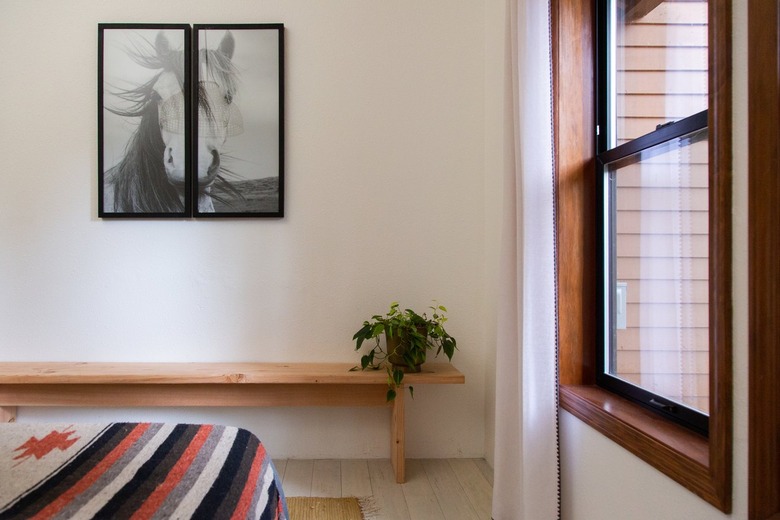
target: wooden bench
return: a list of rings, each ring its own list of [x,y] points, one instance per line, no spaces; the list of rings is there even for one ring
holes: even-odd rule
[[[387,375],[385,370],[349,371],[353,364],[340,363],[58,363],[11,362],[0,364],[0,422],[10,422],[16,419],[17,406],[113,407],[243,406],[383,406],[391,408],[391,458],[397,482],[401,483],[405,480],[404,392],[400,388],[393,403],[386,403]],[[406,375],[404,382],[409,385],[438,384],[464,384],[465,376],[449,363],[426,363],[421,373]]]

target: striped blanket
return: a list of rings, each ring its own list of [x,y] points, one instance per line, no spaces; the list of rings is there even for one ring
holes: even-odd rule
[[[284,496],[272,462],[258,438],[241,428],[220,426],[155,423],[115,423],[99,425],[16,424],[0,424],[0,519],[56,518],[139,519],[164,519],[171,518],[288,520],[288,515]]]

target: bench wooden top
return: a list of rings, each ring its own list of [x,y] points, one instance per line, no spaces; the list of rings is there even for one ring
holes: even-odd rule
[[[2,362],[0,366],[0,384],[161,384],[361,384],[386,384],[387,374],[385,370],[348,371],[355,365],[351,363],[210,363],[147,363],[63,362]],[[465,376],[449,363],[425,363],[421,373],[406,374],[404,384],[464,384]]]
[[[18,406],[116,406],[123,407],[178,406],[391,406],[391,460],[398,484],[405,481],[404,393],[400,392],[391,403],[386,402],[387,372],[383,370],[350,371],[352,363],[138,363],[72,362],[0,362],[0,422],[15,421]],[[426,363],[421,373],[406,374],[404,384],[464,384],[465,376],[449,363]]]

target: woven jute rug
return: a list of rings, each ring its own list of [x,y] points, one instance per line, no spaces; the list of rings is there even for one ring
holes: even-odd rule
[[[371,498],[357,498],[353,497],[343,498],[299,497],[287,497],[288,508],[291,520],[371,520],[377,511]]]

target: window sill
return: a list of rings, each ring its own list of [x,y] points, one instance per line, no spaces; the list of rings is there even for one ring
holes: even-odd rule
[[[561,385],[560,390],[561,407],[688,489],[724,512],[730,512],[730,507],[722,486],[723,479],[712,466],[710,444],[708,439],[671,422],[629,401],[596,386]]]

